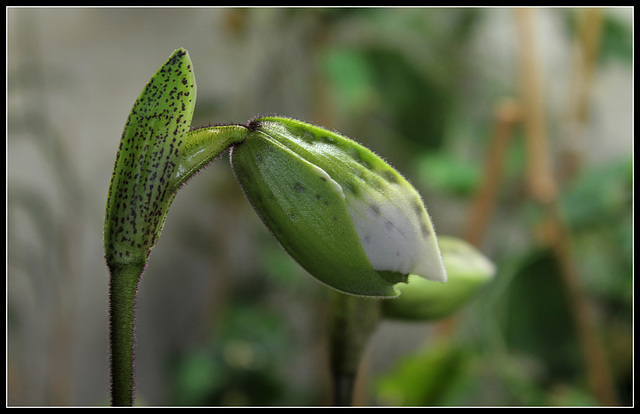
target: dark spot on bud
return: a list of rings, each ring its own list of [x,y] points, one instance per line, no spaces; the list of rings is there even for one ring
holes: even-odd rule
[[[382,177],[386,179],[389,182],[393,184],[398,184],[398,180],[397,176],[395,172],[390,170],[386,170],[381,173]]]
[[[371,165],[369,161],[364,158],[361,152],[358,148],[351,148],[350,153],[351,157],[359,164],[363,166],[367,169],[369,170],[373,170],[373,166]]]
[[[315,134],[308,130],[303,128],[299,128],[301,129],[292,132],[295,134],[308,144],[314,144],[318,142],[318,140]]]
[[[422,222],[421,222],[420,226],[422,234],[422,235],[424,238],[428,238],[430,236],[430,232],[426,223]]]
[[[346,182],[345,185],[346,189],[355,196],[357,196],[359,195],[359,191],[356,185],[352,182]]]

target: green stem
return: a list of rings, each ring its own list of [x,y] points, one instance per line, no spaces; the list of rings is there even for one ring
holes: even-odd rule
[[[145,265],[145,261],[122,265],[110,266],[111,274],[109,291],[110,297],[110,336],[111,362],[111,401],[113,406],[132,406],[134,401],[134,357],[135,335],[135,305],[139,280]]]
[[[354,385],[356,381],[361,359],[370,338],[374,332],[380,320],[380,301],[375,299],[357,297],[336,292],[332,292],[332,298],[329,331],[330,368],[333,381],[334,399],[334,406],[349,406],[353,404]]]

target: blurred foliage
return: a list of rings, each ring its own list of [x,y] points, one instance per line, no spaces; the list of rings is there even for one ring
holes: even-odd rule
[[[334,44],[322,53],[321,66],[332,92],[333,98],[340,110],[357,116],[366,113],[375,114],[375,123],[384,125],[403,138],[403,145],[417,144],[422,150],[439,148],[444,140],[449,120],[460,90],[459,80],[465,69],[465,60],[459,55],[473,32],[473,26],[480,16],[479,9],[460,9],[456,11],[434,10],[416,14],[406,10],[391,13],[383,9],[365,9],[358,12],[365,22],[364,31],[376,31],[370,38],[359,43]],[[448,24],[441,24],[442,17],[446,19]],[[415,45],[423,49],[410,49]]]
[[[580,345],[567,296],[555,258],[548,248],[534,246],[530,250],[504,258],[501,262],[494,286],[487,289],[484,303],[489,303],[491,310],[483,314],[486,333],[470,342],[437,343],[426,346],[414,355],[406,356],[399,365],[380,379],[377,386],[382,403],[414,406],[429,405],[495,405],[497,400],[502,405],[532,406],[547,405],[599,405],[584,387],[585,376]],[[632,402],[633,379],[632,318],[633,314],[632,245],[632,173],[630,161],[622,161],[587,170],[570,185],[563,198],[567,219],[572,228],[575,254],[589,297],[597,304],[600,329],[617,386],[616,390],[621,404],[628,405]]]
[[[392,374],[378,380],[379,400],[386,404],[400,406],[435,406],[445,404],[451,397],[451,393],[467,388],[465,378],[469,378],[468,373],[472,355],[469,349],[449,343],[431,345],[430,347],[400,361],[394,369]]]
[[[215,335],[195,349],[189,350],[178,356],[171,376],[172,380],[171,395],[167,403],[171,405],[210,406],[256,406],[288,404],[292,401],[282,398],[292,392],[285,380],[285,373],[282,368],[286,363],[286,355],[292,351],[286,342],[282,318],[250,303],[244,303],[231,306],[221,315],[223,323],[215,331]]]
[[[610,63],[611,61],[620,62],[626,65],[632,65],[633,61],[633,43],[632,28],[623,21],[608,13],[604,13],[602,17],[603,19],[603,24],[601,36],[601,41],[599,62],[602,64]],[[566,34],[571,37],[575,35],[576,31],[578,16],[575,9],[568,9],[562,12],[565,22]]]
[[[586,170],[567,190],[564,194],[563,200],[568,222],[573,231],[575,247],[578,252],[579,266],[590,293],[613,308],[618,308],[623,311],[621,315],[631,310],[633,298],[633,228],[632,223],[633,167],[631,159],[604,165]]]
[[[470,196],[477,190],[481,173],[478,166],[455,157],[447,151],[427,153],[418,161],[417,170],[422,182],[428,183],[429,187],[436,191],[457,196]]]

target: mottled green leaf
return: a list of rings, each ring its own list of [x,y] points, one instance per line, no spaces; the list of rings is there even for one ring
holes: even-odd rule
[[[179,154],[190,126],[196,99],[196,85],[189,55],[184,49],[178,49],[150,80],[133,106],[125,126],[116,158],[107,203],[105,222],[105,239],[106,259],[109,264],[146,261],[149,252],[156,242],[162,229],[167,211],[175,195],[175,184],[172,179],[176,173],[179,162]]]

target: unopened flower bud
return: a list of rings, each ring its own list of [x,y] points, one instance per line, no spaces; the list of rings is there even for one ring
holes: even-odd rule
[[[356,295],[389,297],[398,295],[395,283],[406,282],[409,273],[437,281],[446,282],[446,275],[432,223],[418,193],[404,177],[371,151],[351,140],[328,130],[286,118],[269,117],[255,120],[249,126],[249,133],[244,141],[233,147],[231,159],[236,176],[257,213],[290,255],[313,276],[335,289]]]

